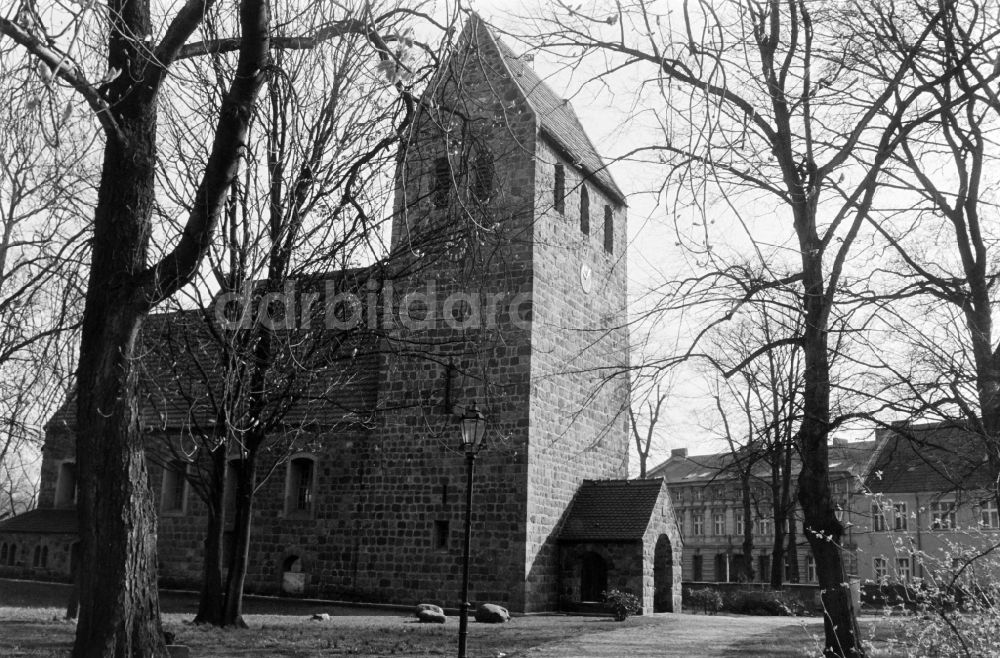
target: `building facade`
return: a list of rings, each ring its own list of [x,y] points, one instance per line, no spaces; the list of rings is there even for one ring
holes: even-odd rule
[[[770,464],[762,460],[750,467],[749,489],[751,502],[753,545],[753,579],[744,572],[743,546],[745,521],[743,487],[736,457],[730,452],[688,456],[686,449],[676,449],[667,461],[650,470],[650,477],[663,477],[670,491],[684,544],[682,575],[684,582],[769,582],[771,576],[774,533],[772,481],[773,473]],[[874,453],[875,443],[870,441],[850,443],[836,439],[831,448],[831,485],[839,510],[838,515],[847,528],[844,540],[845,563],[850,576],[859,576],[860,570],[857,530],[864,520],[858,512],[865,497],[862,478]],[[806,538],[802,534],[802,516],[796,504],[791,511],[786,528],[796,530],[785,544],[784,581],[789,582],[816,583],[816,570]],[[793,460],[793,473],[797,473],[798,462]]]
[[[581,594],[583,571],[565,556],[559,532],[583,482],[625,482],[629,449],[627,423],[629,346],[626,328],[626,201],[567,102],[560,98],[474,15],[422,98],[397,178],[390,257],[375,267],[329,274],[334,283],[315,294],[318,307],[335,309],[332,300],[345,295],[361,301],[355,315],[375,321],[332,346],[325,373],[300,386],[300,401],[273,431],[276,449],[264,456],[254,512],[248,591],[406,603],[430,600],[453,604],[459,598],[465,470],[456,417],[474,403],[487,415],[486,448],[478,455],[473,513],[472,599],[500,603],[516,611],[551,610]],[[195,367],[181,375],[190,394],[177,394],[178,365],[192,356],[192,318],[181,314],[151,318],[142,338],[152,355],[143,410],[151,485],[159,500],[160,582],[191,587],[200,580],[206,509],[198,490],[207,455],[192,448],[191,436],[212,424],[213,413],[190,402],[210,398],[218,382],[190,383]],[[48,423],[38,510],[0,525],[0,575],[66,576],[72,562],[75,496],[72,402]],[[647,603],[654,601],[653,557],[668,555],[672,568],[659,564],[659,587],[678,607],[680,546],[666,488],[658,488],[639,537],[626,538],[638,578],[623,573],[621,556],[598,547],[587,554],[615,564],[609,584],[630,583]],[[188,347],[171,356],[161,348],[178,333],[188,338]],[[44,532],[57,515],[62,519],[58,535]],[[611,485],[597,486],[598,496],[611,496]]]
[[[997,568],[976,556],[1000,544],[1000,519],[982,437],[957,424],[899,422],[875,431],[873,441],[847,442],[835,439],[830,449],[831,485],[844,527],[843,552],[848,577],[875,584],[896,583],[913,585],[922,581],[933,581],[962,567],[988,569],[993,577]],[[690,456],[680,448],[666,461],[650,471],[650,477],[662,477],[668,484],[684,543],[682,577],[685,582],[738,582],[748,580],[742,572],[743,512],[742,488],[730,453]],[[754,581],[767,582],[770,575],[774,525],[771,518],[770,467],[763,463],[752,470]],[[794,558],[800,583],[816,582],[816,573],[807,541],[802,534],[802,516],[796,506],[793,515],[796,529]],[[784,581],[792,582],[793,571],[786,562]]]

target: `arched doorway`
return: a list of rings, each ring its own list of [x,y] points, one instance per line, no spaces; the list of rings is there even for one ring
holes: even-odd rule
[[[283,563],[282,574],[282,592],[289,594],[300,595],[304,593],[305,585],[305,574],[303,570],[302,560],[296,555],[291,555],[286,558]]]
[[[581,568],[581,584],[580,589],[582,602],[599,602],[603,600],[603,594],[607,588],[607,566],[605,560],[598,554],[594,552],[589,552],[582,555]]]
[[[673,612],[673,556],[672,547],[668,536],[664,534],[659,537],[655,546],[653,567],[654,574],[654,612]]]

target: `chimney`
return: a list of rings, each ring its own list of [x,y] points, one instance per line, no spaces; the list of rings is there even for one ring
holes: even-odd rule
[[[676,448],[671,450],[671,457],[687,458],[688,451],[686,447],[682,448]]]

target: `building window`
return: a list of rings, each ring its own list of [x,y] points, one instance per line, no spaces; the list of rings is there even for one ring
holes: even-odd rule
[[[436,207],[444,207],[448,205],[451,185],[451,170],[448,157],[439,157],[434,160],[434,173],[432,195],[433,202]]]
[[[956,516],[955,505],[953,501],[935,501],[930,504],[931,528],[936,530],[949,529],[954,529],[956,526]]]
[[[908,528],[907,506],[905,502],[893,503],[894,525],[894,530],[899,531],[906,531]]]
[[[35,548],[33,558],[33,568],[47,568],[48,549],[47,546],[37,545]]]
[[[445,520],[434,521],[434,530],[433,545],[436,550],[443,550],[447,549],[449,545],[450,529],[449,521]]]
[[[880,583],[885,583],[888,578],[888,559],[882,556],[873,558],[873,572],[874,580]]]
[[[8,552],[8,546],[6,542],[0,544],[0,564],[6,564],[7,560]]]
[[[7,564],[10,566],[15,566],[16,564],[17,544],[12,543],[9,548],[7,559]]]
[[[871,505],[872,525],[873,532],[885,531],[887,526],[882,504],[878,501],[873,501]]]
[[[982,502],[980,510],[980,522],[983,527],[993,529],[1000,528],[1000,515],[998,515],[998,509],[996,499],[990,499]]]
[[[713,524],[714,534],[717,536],[723,536],[727,534],[726,529],[726,522],[725,513],[722,509],[713,513]]]
[[[764,536],[773,535],[773,518],[770,517],[769,512],[771,510],[763,509],[761,511],[762,515],[757,520],[757,527],[756,531],[758,535]]]
[[[76,464],[72,461],[65,461],[60,465],[57,482],[55,498],[55,507],[71,507],[76,504],[77,492]]]
[[[161,512],[183,512],[185,508],[187,481],[187,471],[188,465],[185,461],[176,460],[169,463],[164,469],[161,494]]]
[[[492,197],[495,171],[493,157],[491,153],[483,147],[477,147],[474,153],[470,175],[469,187],[473,198],[481,202],[486,202]]]
[[[735,534],[739,536],[744,535],[745,531],[744,515],[742,510],[737,510],[734,515],[735,527]]]
[[[605,205],[604,210],[604,248],[607,253],[612,254],[613,250],[614,226],[612,209],[609,205]]]
[[[580,200],[580,226],[581,232],[585,235],[589,235],[590,231],[589,202],[589,193],[587,188],[585,185],[581,185]]]
[[[555,164],[554,183],[554,208],[560,213],[564,213],[565,209],[565,169],[563,164],[559,163]]]
[[[693,512],[692,517],[692,536],[704,536],[704,512]]]
[[[817,582],[817,578],[815,560],[812,555],[807,555],[805,559],[805,564],[806,578],[807,582]]]
[[[290,460],[288,465],[286,491],[286,514],[295,515],[310,515],[313,510],[313,502],[315,478],[315,464],[313,456],[299,456]]]
[[[694,487],[694,501],[703,501],[704,492],[703,487]]]
[[[910,558],[906,557],[901,557],[896,559],[896,567],[898,579],[902,582],[907,582],[912,578]]]
[[[766,582],[770,581],[770,571],[771,563],[770,556],[766,554],[760,554],[758,557],[758,580],[762,582]]]
[[[692,581],[703,581],[703,555],[694,555],[692,558]]]

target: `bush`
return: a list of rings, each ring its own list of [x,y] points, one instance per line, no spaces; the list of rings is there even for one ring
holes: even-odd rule
[[[700,588],[702,589],[691,590],[689,597],[690,603],[695,609],[700,608],[706,614],[714,614],[723,608],[723,599],[720,593],[716,590],[709,588]]]
[[[613,613],[617,621],[624,621],[629,616],[636,613],[640,608],[640,602],[638,597],[630,592],[616,589],[604,592],[604,603]]]

